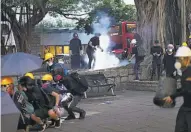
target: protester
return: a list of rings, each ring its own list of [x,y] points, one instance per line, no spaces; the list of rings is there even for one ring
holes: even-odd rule
[[[33,74],[29,72],[27,73],[23,76],[27,76],[31,78],[31,79],[35,79]]]
[[[70,47],[71,64],[71,68],[74,69],[78,69],[80,68],[81,56],[83,54],[81,40],[79,38],[77,33],[75,33],[74,32],[73,37],[70,41],[69,47]]]
[[[144,58],[143,56],[139,56],[137,46],[137,42],[134,38],[131,42],[131,43],[133,46],[132,53],[132,57],[128,60],[131,61],[135,56],[135,63],[134,67],[135,79],[134,80],[138,81],[139,79],[139,70],[141,62],[145,59]]]
[[[177,51],[176,56],[178,61],[176,62],[175,66],[177,70],[180,70],[180,68],[182,72],[181,81],[181,88],[177,90],[177,92],[176,93],[165,98],[163,99],[168,103],[172,103],[174,99],[175,99],[178,97],[182,97],[184,98],[184,102],[182,106],[180,108],[177,117],[176,121],[175,132],[190,132],[191,130],[191,93],[191,51],[188,47],[182,46]]]
[[[156,74],[156,70],[157,68],[158,81],[160,78],[161,72],[161,68],[162,60],[163,50],[161,46],[162,45],[160,45],[158,40],[155,40],[154,46],[151,47],[151,55],[153,56],[152,65],[152,69],[151,80],[153,80],[153,76]]]
[[[45,54],[44,63],[45,61],[48,66],[47,67],[47,71],[50,72],[51,72],[53,68],[55,63],[53,54],[51,53],[47,53]]]
[[[1,79],[1,91],[7,92],[11,97],[14,95],[14,88],[13,79],[10,77],[4,77],[2,78]]]
[[[163,59],[164,71],[166,72],[166,76],[169,77],[173,77],[173,79],[176,75],[176,70],[174,66],[174,65],[176,61],[176,59],[174,55],[175,55],[174,45],[170,44],[168,44],[166,52]]]
[[[80,91],[80,90],[82,86],[76,81],[71,78],[71,74],[68,74],[66,69],[65,69],[61,66],[57,64],[54,68],[52,74],[53,72],[53,76],[55,83],[56,81],[58,85],[62,84],[66,87],[63,90],[66,88],[67,90],[66,89],[65,93],[71,93],[73,97],[71,102],[68,104],[69,103],[63,104],[63,105],[65,109],[68,113],[69,114],[67,118],[65,120],[75,119],[76,118],[73,112],[76,112],[80,114],[80,118],[78,119],[84,119],[85,117],[86,112],[84,110],[77,107],[76,107],[77,105],[80,101],[83,96],[83,92]]]
[[[25,89],[25,93],[28,98],[28,101],[32,104],[34,108],[34,112],[31,116],[31,119],[38,123],[31,128],[30,129],[31,131],[38,130],[44,131],[47,125],[42,121],[45,120],[48,118],[55,120],[54,128],[59,128],[60,126],[60,121],[57,116],[58,111],[56,114],[55,110],[57,110],[56,104],[57,106],[57,100],[52,98],[51,98],[52,94],[56,95],[53,93],[51,93],[51,95],[49,95],[44,91],[46,85],[43,85],[42,88],[38,87],[30,77],[25,76],[21,78],[19,82],[20,86]]]
[[[89,59],[88,66],[89,69],[93,68],[91,67],[93,59],[94,61],[94,65],[95,63],[96,60],[94,59],[96,59],[94,55],[95,53],[96,48],[102,49],[101,50],[103,53],[103,50],[100,46],[100,42],[99,37],[102,35],[100,33],[96,33],[94,37],[91,38],[88,44],[86,51],[87,54]]]
[[[51,82],[53,81],[53,78],[51,74],[45,74],[41,79],[43,84],[42,85],[43,90],[45,91],[48,96],[49,96],[52,107],[54,105],[53,109],[49,110],[48,113],[50,117],[52,122],[50,126],[52,127],[59,128],[60,126],[60,114],[62,114],[57,111],[60,111],[60,96],[58,90],[56,90],[53,86]]]
[[[133,29],[134,37],[135,41],[136,39],[136,45],[140,46],[141,45],[143,44],[143,41],[140,35],[138,34],[136,28],[134,31]]]

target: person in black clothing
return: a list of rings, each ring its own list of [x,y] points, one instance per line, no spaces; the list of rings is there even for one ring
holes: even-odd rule
[[[161,46],[160,45],[158,40],[156,40],[154,45],[151,49],[151,55],[153,56],[152,65],[152,69],[151,80],[153,80],[153,76],[155,75],[156,71],[157,68],[158,81],[160,79],[161,71],[161,66],[162,62],[161,58],[163,54],[163,50]]]
[[[180,107],[176,120],[175,132],[191,132],[191,58],[191,50],[187,47],[180,47],[177,51],[176,56],[178,60],[175,65],[177,70],[181,69],[182,71],[181,84],[181,88],[177,90],[178,91],[174,94],[164,98],[164,99],[167,103],[171,103],[178,97],[183,97],[184,101],[182,106]]]
[[[139,45],[137,46],[142,45],[143,42],[141,37],[137,32],[136,30],[133,30],[134,36],[135,41],[136,39],[136,45]]]
[[[73,80],[70,75],[65,72],[62,67],[58,68],[60,67],[54,67],[53,72],[53,76],[54,80],[58,85],[62,84],[66,87],[67,91],[64,92],[71,93],[73,96],[72,100],[69,104],[67,103],[62,104],[64,108],[68,113],[69,114],[67,118],[65,120],[75,119],[76,118],[74,114],[74,112],[76,112],[80,114],[79,120],[80,119],[84,119],[85,117],[86,112],[84,110],[77,107],[76,107],[77,105],[80,101],[83,95],[83,92],[78,92],[80,88],[80,85]]]
[[[91,65],[93,60],[94,60],[94,65],[95,63],[95,59],[96,59],[94,55],[96,48],[100,48],[103,53],[103,50],[100,46],[100,42],[99,38],[100,34],[98,33],[96,33],[94,37],[91,38],[88,44],[86,51],[87,54],[89,59],[88,66],[89,69],[91,69]]]
[[[134,67],[135,79],[133,80],[139,80],[139,75],[138,77],[139,69],[141,63],[144,59],[144,57],[143,56],[139,56],[138,53],[137,46],[137,42],[134,38],[131,42],[132,45],[134,45],[132,50],[132,54],[133,54],[129,61],[131,61],[135,56],[135,63]]]
[[[78,37],[78,35],[79,34],[75,33],[74,32],[73,37],[70,41],[69,47],[70,47],[71,62],[71,68],[74,69],[78,69],[80,68],[80,64],[81,60],[80,62],[81,56],[80,56],[82,53],[82,46],[81,41]]]
[[[164,56],[163,61],[164,69],[166,73],[166,76],[169,77],[173,77],[173,79],[176,75],[176,70],[174,66],[174,65],[176,61],[176,59],[174,55],[175,55],[174,46],[171,44],[170,43],[167,47],[166,54]]]

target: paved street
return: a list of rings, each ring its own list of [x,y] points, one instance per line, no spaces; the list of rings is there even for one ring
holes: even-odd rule
[[[178,99],[178,103],[175,108],[171,109],[164,109],[157,107],[152,104],[152,99],[155,94],[151,92],[135,91],[124,91],[119,93],[116,97],[96,98],[83,100],[80,104],[80,107],[84,108],[87,112],[87,116],[85,120],[78,120],[78,119],[70,121],[63,121],[61,128],[57,129],[47,129],[46,132],[57,132],[61,131],[68,132],[173,132],[174,130],[176,114],[181,103],[181,99]]]

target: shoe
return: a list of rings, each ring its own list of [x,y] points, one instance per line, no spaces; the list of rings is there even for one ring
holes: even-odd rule
[[[85,110],[84,112],[81,112],[80,115],[79,119],[84,119],[86,114]]]
[[[46,124],[41,124],[43,125],[37,124],[35,125],[30,128],[29,127],[29,131],[33,131],[44,132],[46,128]]]
[[[51,119],[51,124],[49,124],[49,127],[53,128],[53,126],[54,128],[56,123],[55,120]]]
[[[60,117],[59,119],[55,121],[55,128],[60,128],[61,124]]]
[[[72,116],[69,115],[65,120],[69,120],[76,119],[74,115]]]

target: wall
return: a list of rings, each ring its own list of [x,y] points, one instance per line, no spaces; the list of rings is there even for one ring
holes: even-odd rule
[[[83,71],[79,71],[80,74],[84,74],[86,75],[100,73],[104,73],[105,76],[110,79],[114,81],[117,86],[116,87],[115,91],[122,90],[122,89],[135,90],[142,90],[151,91],[155,91],[158,86],[158,82],[156,81],[146,81],[145,78],[144,79],[142,75],[141,78],[144,81],[134,81],[134,78],[133,65],[129,65],[127,66],[120,67],[116,68],[113,68],[101,70],[90,71],[90,70]],[[140,71],[141,73],[143,69],[143,66]]]

